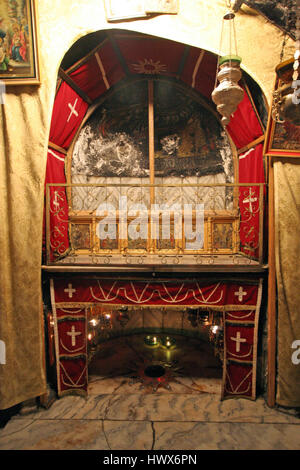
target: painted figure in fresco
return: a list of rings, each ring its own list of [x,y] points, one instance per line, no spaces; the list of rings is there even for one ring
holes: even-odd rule
[[[0,38],[3,39],[6,37],[6,33],[4,29],[3,28],[3,21],[4,21],[2,17],[0,17]]]
[[[21,21],[21,30],[24,36],[26,42],[28,45],[29,37],[29,30],[26,18],[23,18]]]
[[[16,0],[8,0],[8,14],[10,18],[16,18],[17,16],[18,4]]]
[[[10,52],[11,56],[12,59],[18,62],[25,62],[26,60],[26,43],[24,35],[18,23],[14,23],[12,26],[13,34],[11,42]]]
[[[0,35],[0,71],[7,71],[9,68],[8,63],[9,65],[9,59],[6,54],[5,51],[4,40]]]
[[[160,142],[161,142],[162,148],[165,153],[170,156],[174,156],[179,148],[180,138],[177,134],[171,134],[173,135],[164,136],[166,137],[162,138]]]
[[[6,54],[6,43],[5,45],[6,39],[6,33],[4,29],[3,28],[3,19],[4,18],[0,17],[0,70],[2,71],[6,71],[8,70],[9,58]]]

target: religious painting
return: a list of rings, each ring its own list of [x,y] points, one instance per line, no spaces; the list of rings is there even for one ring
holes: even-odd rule
[[[214,240],[214,248],[217,250],[228,250],[232,251],[233,247],[233,228],[231,223],[215,223],[214,226],[214,230],[213,234]]]
[[[224,174],[226,182],[231,182],[233,178],[233,164],[232,151],[228,139],[217,118],[204,106],[170,82],[164,81],[155,81],[155,100],[154,104],[155,126],[155,173],[156,177],[185,176],[200,176]]]
[[[91,235],[90,224],[72,224],[71,236],[71,240],[72,246],[74,250],[90,250],[91,248]]]
[[[147,239],[140,237],[137,238],[131,237],[129,232],[128,230],[127,248],[128,250],[135,251],[141,251],[141,250],[146,252],[147,250]]]
[[[174,220],[171,219],[170,227],[164,227],[162,223],[160,221],[159,228],[159,237],[156,242],[156,248],[158,251],[171,250],[175,250],[176,246],[174,230]],[[169,235],[166,239],[166,235],[164,235],[164,231],[168,232],[168,228],[169,230]]]
[[[208,224],[206,219],[204,222],[203,233],[203,237],[199,237],[199,229],[197,225],[197,221],[195,216],[193,216],[192,219],[190,217],[184,218],[184,232],[183,245],[184,251],[191,252],[196,252],[198,253],[204,250],[207,250],[208,246],[208,237],[209,239],[208,230]]]
[[[147,86],[146,82],[139,82],[120,89],[106,100],[104,104],[96,110],[81,131],[74,147],[71,172],[72,176],[81,175],[100,177],[129,177],[134,178],[147,177],[149,173],[148,146],[148,107]]]
[[[146,252],[147,250],[147,240],[141,239],[142,238],[136,239],[131,239],[130,235],[129,237],[128,235],[128,250],[133,251],[142,251]]]
[[[4,0],[0,2],[0,80],[6,84],[14,85],[27,84],[39,84],[39,73],[37,49],[37,39],[36,24],[35,5],[34,0]]]
[[[118,225],[116,225],[115,229],[117,236],[116,238],[112,238],[107,235],[107,237],[102,239],[103,238],[99,238],[99,246],[100,250],[109,251],[114,251],[118,250],[119,246],[118,235]],[[106,227],[105,227],[103,223],[103,230],[104,232]]]
[[[288,121],[286,121],[283,123],[272,122],[271,138],[269,151],[273,152],[277,150],[281,151],[286,151],[289,153],[297,152],[298,154],[300,150],[300,126],[296,126]]]
[[[144,0],[104,0],[107,21],[117,21],[135,18],[146,17],[147,15],[145,9]]]

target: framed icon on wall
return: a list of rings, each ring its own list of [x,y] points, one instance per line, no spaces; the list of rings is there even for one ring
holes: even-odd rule
[[[0,2],[0,82],[11,85],[40,84],[37,44],[36,13],[34,0],[9,0]]]

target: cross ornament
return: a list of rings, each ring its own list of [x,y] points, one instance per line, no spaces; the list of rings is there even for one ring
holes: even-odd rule
[[[243,203],[249,203],[249,211],[252,215],[253,211],[253,208],[252,203],[257,201],[257,197],[252,197],[256,194],[253,192],[252,191],[250,187],[249,194],[243,201]]]
[[[81,332],[76,332],[75,330],[75,326],[73,325],[71,329],[72,330],[66,333],[68,334],[66,335],[71,336],[71,342],[72,346],[76,346],[76,336],[78,336],[82,334]]]
[[[240,343],[245,343],[246,341],[246,339],[245,338],[241,338],[241,332],[237,332],[237,336],[235,338],[233,337],[229,338],[232,340],[236,342],[236,352],[240,352]]]
[[[54,205],[56,210],[58,210],[60,205],[59,201],[63,200],[63,198],[59,193],[59,191],[55,190],[54,192],[54,196],[53,205]]]
[[[243,300],[243,297],[248,294],[246,293],[248,292],[243,291],[243,289],[241,285],[239,288],[239,291],[235,292],[234,295],[237,296],[238,296],[239,303],[240,302],[244,301]]]
[[[78,99],[79,98],[77,98],[74,103],[72,107],[71,103],[68,103],[68,107],[69,107],[71,111],[69,116],[67,120],[68,123],[70,119],[73,114],[77,117],[79,116],[78,112],[76,110],[76,106]]]
[[[67,289],[64,289],[64,292],[68,293],[69,298],[72,298],[73,297],[73,293],[77,292],[75,291],[77,290],[72,288],[72,284],[70,283],[69,282],[68,287]]]

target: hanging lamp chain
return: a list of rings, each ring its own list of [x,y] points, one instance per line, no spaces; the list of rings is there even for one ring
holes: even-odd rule
[[[231,116],[233,115],[244,96],[244,92],[238,83],[242,75],[240,68],[241,59],[237,54],[237,41],[234,21],[235,15],[230,0],[225,0],[224,3],[227,8],[226,12],[223,16],[222,21],[220,42],[215,83],[213,92],[212,93],[212,101],[216,104],[218,112],[222,115],[221,123],[225,127],[229,124]],[[225,27],[225,24],[229,34],[226,40],[225,51],[221,49]],[[227,51],[227,41],[229,41],[229,50]],[[233,49],[235,48],[236,55],[233,55]],[[217,80],[221,83],[217,87]]]

